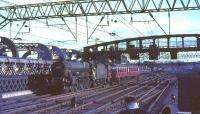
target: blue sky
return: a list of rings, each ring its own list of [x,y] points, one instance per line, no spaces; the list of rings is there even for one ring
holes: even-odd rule
[[[23,41],[14,41],[17,42],[33,42],[38,43],[36,42],[42,43],[48,45],[55,45],[59,47],[65,48],[76,49],[82,49],[83,46],[91,45],[96,43],[96,39],[99,39],[97,43],[115,40],[120,39],[136,37],[154,35],[163,35],[164,33],[152,19],[148,14],[128,14],[122,15],[106,16],[100,25],[106,25],[104,26],[98,26],[96,31],[92,34],[94,29],[99,22],[102,17],[103,16],[88,17],[89,23],[88,21],[89,30],[88,28],[89,37],[91,34],[91,39],[89,40],[89,44],[87,44],[87,33],[86,26],[85,17],[78,17],[78,38],[77,43],[73,36],[69,31],[66,25],[57,25],[65,23],[60,19],[56,19],[33,21],[27,21],[25,25],[30,26],[30,32],[28,27],[23,27],[17,35],[17,32],[20,28],[23,22],[21,21],[12,23],[11,36],[12,38],[17,37],[24,39]],[[183,34],[200,33],[200,20],[199,22],[200,14],[200,10],[190,11],[170,12],[171,16],[170,21],[171,19],[171,34]],[[168,14],[166,11],[161,13],[152,13],[157,22],[162,26],[166,33],[169,33],[168,28],[169,30],[169,25],[168,20],[169,22]],[[75,18],[65,18],[66,21],[72,32],[75,34]],[[5,26],[0,32],[1,36],[10,37],[10,30],[9,26]],[[3,0],[16,4],[24,4],[29,3],[30,4],[30,0]],[[40,2],[49,1],[49,0],[35,0],[31,2],[32,3],[36,3]],[[0,6],[4,6],[9,5],[0,1]],[[115,33],[115,36],[109,35],[109,33]],[[148,22],[134,22],[136,21],[150,21]],[[131,16],[133,21],[135,21],[131,23]],[[55,2],[57,0],[50,0]],[[106,23],[109,22],[109,24]]]

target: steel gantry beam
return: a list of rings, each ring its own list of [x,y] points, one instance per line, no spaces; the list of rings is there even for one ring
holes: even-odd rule
[[[41,3],[33,4],[19,5],[3,7],[0,7],[0,29],[7,25],[9,22],[16,21],[26,20],[45,19],[52,18],[71,17],[86,16],[107,15],[123,14],[134,13],[141,13],[158,12],[173,11],[194,10],[199,10],[200,8],[199,0],[86,0],[73,0],[69,1],[63,1],[57,2]]]

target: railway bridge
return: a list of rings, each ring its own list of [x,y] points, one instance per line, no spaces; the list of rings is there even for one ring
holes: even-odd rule
[[[94,60],[99,58],[97,57],[106,56],[112,60],[120,60],[121,56],[121,54],[125,53],[129,54],[131,59],[139,59],[139,53],[148,53],[149,55],[149,60],[157,60],[159,55],[160,55],[160,52],[170,52],[171,58],[172,59],[177,59],[177,53],[179,52],[198,51],[199,51],[200,47],[200,34],[176,34],[172,35],[160,35],[143,37],[129,38],[121,40],[111,41],[113,42],[107,42],[90,46],[84,47],[84,54],[83,58],[86,60],[92,59]]]

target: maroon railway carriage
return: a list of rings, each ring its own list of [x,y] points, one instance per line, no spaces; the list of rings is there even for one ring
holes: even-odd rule
[[[149,68],[145,66],[145,68],[143,65],[143,67],[133,64],[113,64],[109,70],[109,74],[111,75],[108,76],[111,82],[118,82],[119,84],[120,80],[123,80],[129,78],[135,78],[141,74],[142,73],[146,73],[150,72],[150,68]]]

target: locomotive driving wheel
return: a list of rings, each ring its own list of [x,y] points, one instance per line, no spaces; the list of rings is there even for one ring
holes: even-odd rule
[[[63,91],[68,93],[68,92],[72,91],[70,89],[70,80],[66,78],[63,78]]]
[[[74,92],[78,90],[78,83],[79,83],[77,78],[73,77],[72,76],[72,81],[70,85],[70,91]]]
[[[83,88],[83,80],[80,78],[78,78],[77,81],[77,88],[78,90],[82,90]]]
[[[84,89],[88,89],[90,86],[90,81],[88,76],[87,75],[84,79]]]

